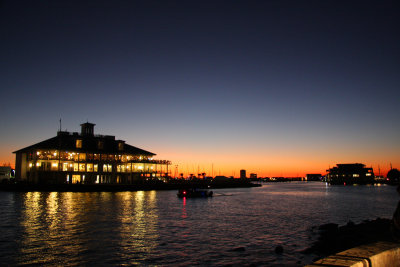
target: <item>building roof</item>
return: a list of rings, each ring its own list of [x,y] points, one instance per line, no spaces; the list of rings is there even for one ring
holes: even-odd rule
[[[141,155],[152,156],[157,155],[153,153],[130,145],[121,140],[115,140],[115,136],[91,135],[82,135],[82,134],[59,131],[57,136],[13,152],[14,153],[27,152],[38,149],[52,149],[68,151],[85,152],[109,154],[120,154]],[[82,148],[76,148],[76,140],[82,140]],[[103,142],[103,148],[101,149],[98,148],[98,143]],[[123,142],[123,148],[124,149],[120,150],[118,145]]]

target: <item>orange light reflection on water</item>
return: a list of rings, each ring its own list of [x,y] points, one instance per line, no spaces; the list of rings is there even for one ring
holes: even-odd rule
[[[119,242],[118,246],[126,255],[130,255],[134,250],[144,257],[153,251],[158,244],[158,224],[157,191],[151,191],[147,192],[139,191],[138,192],[102,193],[75,193],[67,192],[63,193],[29,192],[24,195],[23,206],[20,223],[23,227],[24,233],[21,237],[21,252],[25,257],[18,260],[25,264],[73,264],[68,262],[59,262],[59,257],[65,261],[69,258],[79,258],[80,254],[86,251],[101,251],[107,245],[96,242],[97,236],[111,236],[111,241],[115,235],[115,240]],[[137,257],[131,264],[137,264],[136,260],[144,260],[144,258]],[[90,226],[96,224],[96,229]],[[72,257],[65,257],[66,253]]]

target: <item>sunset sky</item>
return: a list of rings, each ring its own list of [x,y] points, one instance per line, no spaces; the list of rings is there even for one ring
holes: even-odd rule
[[[400,27],[400,6],[398,1],[284,1],[169,1],[165,0],[153,1],[20,1],[2,0],[0,4],[0,71],[1,103],[0,163],[14,165],[15,156],[12,152],[56,135],[61,117],[63,130],[80,131],[80,124],[88,121],[96,124],[95,133],[114,135],[130,144],[157,153],[157,159],[172,160],[172,169],[187,174],[201,172],[238,177],[240,168],[262,176],[302,176],[308,173],[321,173],[338,163],[363,163],[386,175],[390,165],[400,169]]]

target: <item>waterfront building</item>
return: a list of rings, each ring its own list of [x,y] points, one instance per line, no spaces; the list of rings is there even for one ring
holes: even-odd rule
[[[257,179],[257,174],[253,173],[250,174],[250,179]]]
[[[326,177],[328,183],[333,184],[365,184],[374,183],[374,175],[373,168],[367,168],[364,164],[358,163],[351,164],[339,164],[335,167],[328,169]]]
[[[15,175],[16,181],[31,183],[43,183],[56,184],[73,183],[96,184],[130,184],[142,179],[161,178],[168,176],[170,161],[164,160],[155,160],[153,157],[157,154],[127,144],[122,140],[116,140],[115,136],[94,134],[94,124],[88,122],[81,124],[81,133],[75,132],[58,131],[57,136],[16,151]]]
[[[242,179],[246,179],[247,178],[246,175],[246,170],[242,169],[241,171],[240,169],[240,178]]]

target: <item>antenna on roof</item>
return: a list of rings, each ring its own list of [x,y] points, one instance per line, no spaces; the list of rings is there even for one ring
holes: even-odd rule
[[[61,133],[62,129],[61,122],[61,117],[59,121],[60,126],[59,130]]]

